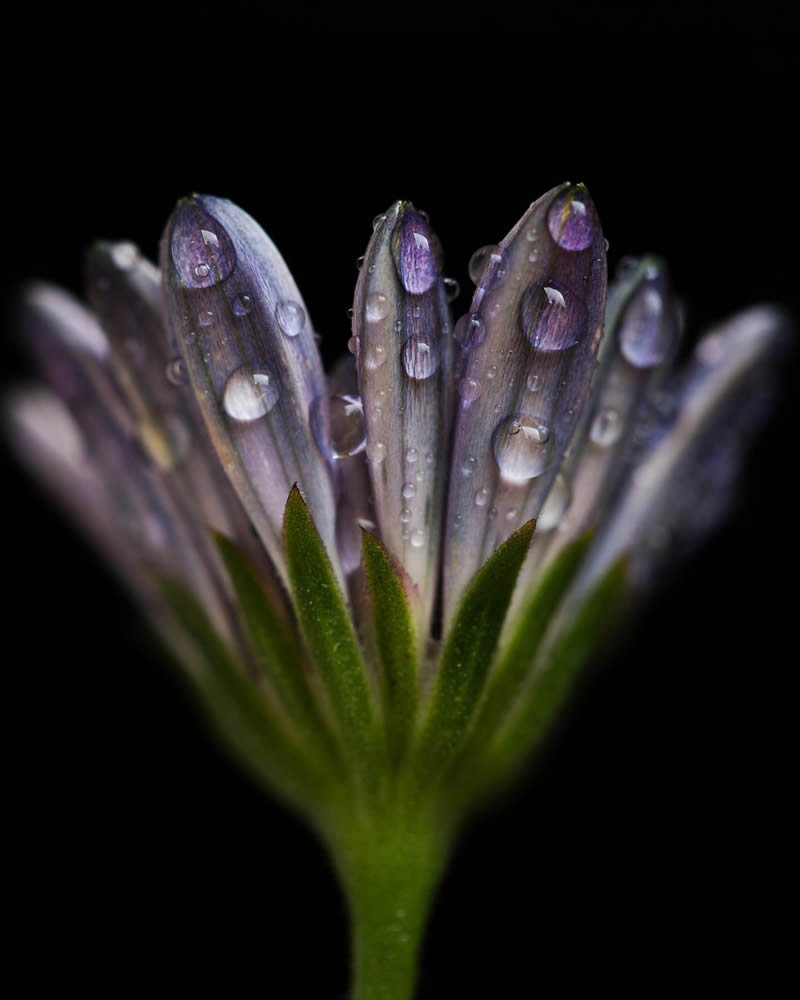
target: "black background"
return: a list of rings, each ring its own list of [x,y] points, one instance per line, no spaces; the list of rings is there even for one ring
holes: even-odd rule
[[[797,218],[788,28],[764,10],[736,15],[700,5],[666,14],[633,10],[544,12],[522,22],[499,10],[485,31],[451,23],[434,32],[423,11],[404,10],[361,35],[329,9],[286,15],[262,27],[221,11],[175,35],[158,21],[103,25],[91,41],[81,25],[53,25],[7,78],[4,291],[33,275],[81,289],[81,251],[94,237],[133,238],[151,257],[175,198],[196,189],[231,197],[263,223],[296,275],[329,360],[345,347],[357,256],[366,248],[372,217],[398,197],[427,209],[445,247],[447,270],[462,283],[459,314],[468,304],[467,260],[476,247],[500,239],[538,195],[566,178],[588,183],[610,242],[610,259],[650,250],[664,254],[689,307],[690,333],[754,301],[794,301]],[[542,762],[512,799],[475,824],[455,857],[435,910],[424,957],[422,997],[562,995],[589,985],[642,995],[675,988],[768,984],[788,942],[773,911],[787,891],[794,651],[796,422],[793,365],[787,365],[783,403],[752,457],[738,514],[667,587],[606,664],[592,674]],[[29,975],[107,992],[122,983],[189,989],[219,975],[230,995],[344,997],[347,983],[346,923],[325,855],[299,823],[250,784],[217,750],[167,669],[152,654],[121,593],[83,543],[5,457],[3,491],[6,514],[5,673],[8,905],[15,925],[14,946]],[[26,367],[14,345],[5,343],[9,379]]]

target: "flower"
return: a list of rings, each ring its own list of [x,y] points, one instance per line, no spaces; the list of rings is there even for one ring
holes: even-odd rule
[[[598,214],[584,186],[564,184],[537,200],[504,240],[476,252],[469,266],[476,288],[469,312],[453,324],[440,244],[425,213],[402,201],[375,218],[356,286],[349,356],[325,376],[307,307],[278,251],[250,216],[224,199],[197,195],[179,202],[164,231],[159,272],[131,244],[97,244],[88,256],[91,313],[60,290],[35,284],[24,295],[22,326],[47,384],[17,391],[7,405],[17,448],[111,560],[176,660],[228,746],[255,775],[307,817],[327,843],[348,896],[354,927],[354,997],[402,997],[413,989],[417,947],[434,888],[465,817],[513,778],[556,716],[583,663],[613,631],[623,612],[646,592],[666,561],[697,543],[733,499],[744,446],[764,421],[771,395],[770,373],[787,323],[773,307],[756,306],[703,337],[685,367],[674,370],[683,320],[663,262],[653,256],[624,260],[606,297],[606,248]]]

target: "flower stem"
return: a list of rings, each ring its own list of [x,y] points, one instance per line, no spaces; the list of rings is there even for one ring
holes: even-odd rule
[[[352,990],[350,1000],[411,1000],[414,994],[422,939],[434,892],[447,859],[449,836],[428,816],[415,818],[383,817],[350,830],[349,836],[337,838],[338,847],[334,854],[349,905],[352,934]]]

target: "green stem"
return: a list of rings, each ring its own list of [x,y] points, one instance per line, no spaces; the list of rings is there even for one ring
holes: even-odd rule
[[[347,835],[336,838],[335,860],[348,899],[352,933],[352,1000],[411,1000],[414,994],[419,956],[424,930],[435,890],[447,859],[450,838],[440,826],[428,817],[393,817],[379,818],[347,831]]]

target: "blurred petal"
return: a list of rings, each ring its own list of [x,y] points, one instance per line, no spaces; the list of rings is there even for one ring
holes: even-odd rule
[[[585,188],[566,184],[549,192],[535,203],[499,246],[484,254],[485,264],[471,267],[478,282],[470,312],[456,324],[456,338],[462,346],[458,388],[460,400],[456,416],[447,513],[444,575],[446,623],[451,617],[460,592],[481,564],[520,524],[539,515],[588,398],[602,334],[606,279],[604,239],[597,214]]]
[[[355,293],[353,326],[358,376],[366,421],[368,461],[381,540],[409,574],[419,591],[424,619],[419,630],[426,633],[437,589],[443,497],[447,470],[446,453],[452,404],[452,345],[446,287],[442,279],[440,245],[426,218],[408,203],[398,201],[378,221],[364,258]]]
[[[328,470],[311,433],[309,412],[312,402],[325,392],[321,362],[303,300],[281,256],[264,232],[247,214],[227,200],[208,196],[195,196],[180,202],[169,220],[162,243],[161,262],[170,329],[178,345],[212,441],[242,503],[279,572],[285,578],[286,571],[281,534],[282,513],[292,484],[299,484],[338,574],[342,575],[335,549],[334,495]]]

